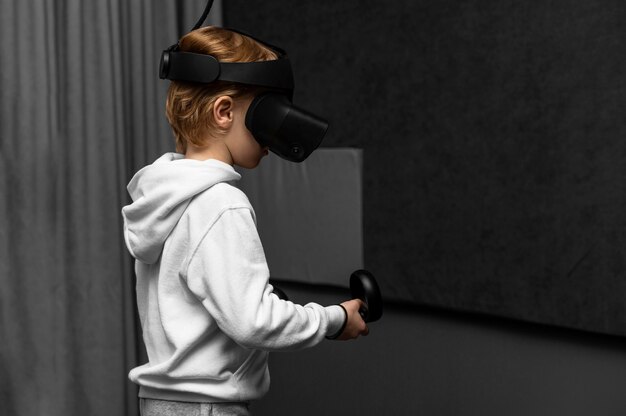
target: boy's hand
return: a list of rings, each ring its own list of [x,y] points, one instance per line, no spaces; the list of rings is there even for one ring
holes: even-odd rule
[[[354,299],[341,303],[341,304],[345,309],[347,313],[347,322],[343,331],[337,339],[340,340],[348,340],[357,338],[359,335],[366,336],[369,334],[369,330],[359,313],[359,309],[366,307],[365,303],[359,299]]]

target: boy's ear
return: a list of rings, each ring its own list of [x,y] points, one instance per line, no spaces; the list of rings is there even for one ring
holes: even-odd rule
[[[216,123],[220,128],[227,129],[232,125],[233,119],[234,101],[232,97],[228,96],[219,96],[215,102],[213,108],[213,116]]]

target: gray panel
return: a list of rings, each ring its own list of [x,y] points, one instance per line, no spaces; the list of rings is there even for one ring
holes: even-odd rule
[[[248,196],[256,212],[258,227],[268,261],[272,278],[312,283],[347,286],[348,278],[351,272],[363,266],[362,207],[362,150],[349,148],[317,149],[305,162],[298,164],[285,161],[271,154],[262,161],[259,167],[253,170],[238,169],[242,176],[240,186]]]

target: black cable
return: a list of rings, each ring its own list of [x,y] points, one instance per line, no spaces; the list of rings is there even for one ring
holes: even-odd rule
[[[192,31],[198,29],[203,23],[207,17],[209,13],[212,6],[214,0],[208,0],[207,4],[203,13],[199,20],[197,22],[191,30]]]

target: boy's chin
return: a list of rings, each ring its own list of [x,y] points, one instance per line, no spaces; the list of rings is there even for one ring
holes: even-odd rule
[[[237,163],[237,165],[243,168],[248,169],[252,169],[256,168],[259,164],[261,160],[261,158],[259,158],[259,159],[251,161],[248,161]]]

